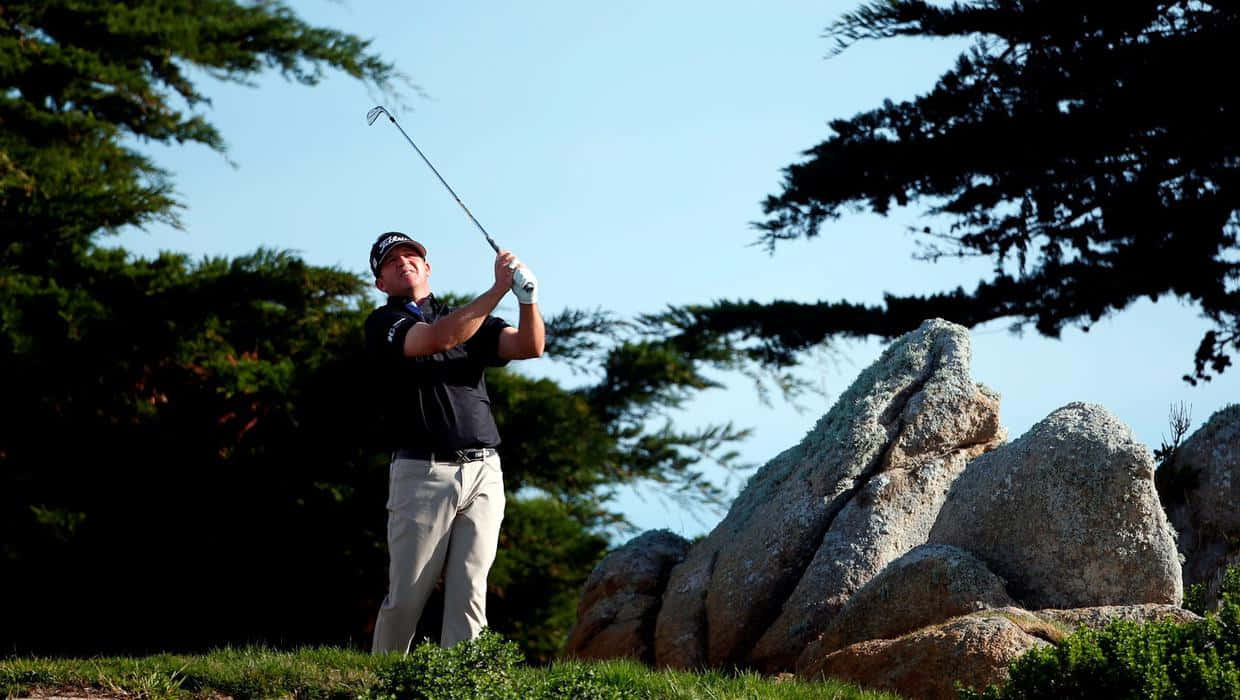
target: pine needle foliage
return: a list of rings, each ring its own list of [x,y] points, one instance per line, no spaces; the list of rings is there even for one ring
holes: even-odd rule
[[[1088,327],[1141,298],[1177,297],[1196,307],[1209,323],[1184,380],[1196,384],[1226,370],[1240,342],[1240,144],[1235,127],[1240,97],[1225,77],[1240,35],[1240,10],[1235,3],[1193,0],[1102,1],[986,0],[944,3],[915,0],[884,0],[865,3],[826,28],[837,53],[856,43],[898,37],[971,37],[973,43],[925,94],[830,122],[831,135],[785,169],[782,191],[764,200],[759,242],[772,252],[782,241],[820,236],[845,212],[860,210],[882,215],[897,207],[916,207],[932,222],[915,231],[923,259],[933,261],[945,256],[980,257],[993,262],[993,274],[972,287],[918,295],[887,295],[880,306],[849,302],[727,301],[685,307],[663,316],[668,334],[715,337],[720,348],[743,337],[761,339],[739,349],[753,359],[775,367],[793,364],[803,350],[835,338],[901,335],[927,318],[940,317],[969,326],[1000,318],[1011,318],[1013,331],[1031,325],[1046,337],[1058,337],[1066,326]]]
[[[134,147],[141,142],[197,143],[225,153],[225,139],[198,109],[211,103],[197,81],[204,74],[218,80],[246,84],[263,71],[274,70],[299,83],[315,85],[328,70],[343,72],[388,92],[406,79],[369,49],[368,42],[350,34],[306,24],[282,3],[223,0],[142,0],[138,2],[106,3],[89,0],[38,0],[31,2],[5,2],[0,13],[0,270],[60,271],[60,261],[71,261],[85,254],[98,234],[159,221],[177,225],[178,203],[170,174]]]

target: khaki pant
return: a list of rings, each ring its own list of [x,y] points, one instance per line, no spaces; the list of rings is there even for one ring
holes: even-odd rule
[[[442,573],[445,595],[441,645],[445,647],[476,637],[487,624],[485,610],[488,572],[494,561],[505,502],[500,461],[492,450],[484,460],[460,462],[394,459],[390,466],[388,510],[389,588],[378,615],[371,650],[376,653],[391,651],[408,652],[424,606]]]

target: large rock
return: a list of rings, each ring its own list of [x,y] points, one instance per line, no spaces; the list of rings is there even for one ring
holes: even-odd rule
[[[1202,619],[1195,614],[1171,605],[1144,604],[1127,606],[1105,606],[1077,609],[1049,609],[1032,612],[1013,607],[988,609],[949,619],[943,623],[924,627],[895,638],[862,641],[829,653],[807,653],[798,664],[797,673],[806,678],[834,677],[864,686],[898,693],[907,697],[924,698],[956,698],[953,687],[956,682],[978,689],[1007,681],[1007,669],[1012,660],[1032,649],[1060,643],[1080,626],[1096,630],[1118,620],[1142,624],[1155,621],[1190,622]]]
[[[691,543],[667,530],[647,531],[606,556],[593,570],[584,587],[577,613],[577,620],[565,648],[565,655],[582,658],[605,658],[631,657],[649,663],[653,661],[653,629],[663,590],[672,567],[684,559]]]
[[[720,524],[672,572],[656,626],[655,655],[658,665],[683,667],[753,664],[768,670],[787,669],[853,593],[891,561],[923,542],[952,481],[970,458],[1002,442],[997,395],[975,384],[969,376],[970,346],[966,328],[935,319],[895,341],[874,364],[865,370],[800,444],[775,457],[752,478]]]
[[[986,609],[1016,606],[1016,602],[1006,593],[1003,582],[974,557],[955,547],[927,544],[915,548],[889,565],[854,594],[840,612],[829,624],[821,637],[806,648],[797,664],[804,666],[810,659],[824,657],[831,652],[861,641],[896,638],[904,634],[951,618]]]
[[[942,624],[921,629],[895,639],[885,639],[860,642],[800,665],[797,674],[808,679],[830,677],[920,700],[954,700],[957,696],[954,683],[979,689],[1007,681],[1010,662],[1031,649],[1047,646],[1046,635],[1058,641],[1060,633],[1026,611],[1014,608],[983,611],[952,619]]]
[[[1180,550],[1186,557],[1183,574],[1185,585],[1200,583],[1211,584],[1221,577],[1221,571],[1228,562],[1235,560],[1238,553],[1232,542],[1240,540],[1240,493],[1240,403],[1217,411],[1204,426],[1190,436],[1179,448],[1169,467],[1186,475],[1195,475],[1195,486],[1185,490],[1183,501],[1171,504],[1168,510],[1179,535]]]
[[[1033,614],[1046,621],[1061,625],[1071,631],[1081,626],[1094,630],[1099,630],[1116,621],[1125,621],[1140,625],[1152,622],[1169,621],[1181,624],[1198,621],[1201,617],[1189,611],[1174,605],[1155,604],[1140,604],[1124,606],[1103,606],[1069,609],[1047,609],[1035,611]]]
[[[1148,603],[1180,604],[1182,593],[1180,565],[1173,535],[1154,488],[1152,458],[1147,448],[1135,440],[1130,429],[1101,406],[1074,402],[1052,413],[1018,440],[974,460],[954,484],[928,537],[929,543],[954,545],[975,555],[1008,583],[1008,592],[1029,608],[1070,608],[1117,604]]]

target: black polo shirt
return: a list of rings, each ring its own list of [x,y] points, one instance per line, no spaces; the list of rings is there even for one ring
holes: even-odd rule
[[[452,310],[432,297],[417,305],[408,297],[389,297],[388,303],[371,313],[365,323],[366,345],[371,358],[373,384],[385,415],[384,428],[385,447],[445,452],[461,449],[499,446],[500,438],[490,408],[490,400],[485,387],[484,369],[508,364],[498,356],[498,336],[509,323],[489,315],[475,335],[462,344],[443,352],[421,357],[406,357],[403,351],[405,336],[417,321],[434,322]]]

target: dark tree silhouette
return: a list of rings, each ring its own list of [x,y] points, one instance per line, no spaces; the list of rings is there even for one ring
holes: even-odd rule
[[[789,366],[801,350],[834,337],[902,334],[927,317],[942,317],[969,326],[1005,316],[1055,338],[1066,325],[1088,326],[1140,298],[1180,297],[1197,306],[1210,323],[1185,380],[1193,384],[1225,370],[1240,342],[1240,251],[1236,248],[1240,206],[1239,93],[1228,69],[1240,40],[1240,5],[1225,2],[986,0],[945,5],[916,1],[871,2],[844,16],[827,29],[840,52],[859,40],[895,37],[976,37],[975,43],[926,95],[831,122],[831,137],[806,152],[807,160],[787,167],[782,192],[765,200],[760,242],[773,251],[780,241],[818,235],[827,222],[854,208],[884,214],[894,206],[917,205],[941,224],[919,230],[922,257],[981,256],[994,260],[994,274],[972,289],[911,296],[887,296],[884,304],[725,301],[677,309],[647,319],[680,337],[704,337],[769,366]]]

